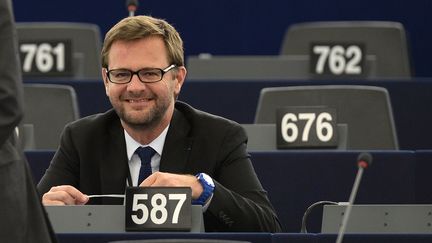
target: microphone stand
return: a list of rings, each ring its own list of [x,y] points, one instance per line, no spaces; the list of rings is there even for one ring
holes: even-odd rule
[[[336,243],[341,243],[346,230],[346,228],[348,221],[357,192],[365,167],[366,169],[370,163],[371,165],[372,159],[372,158],[370,154],[366,153],[363,153],[359,155],[358,162],[358,169],[354,184],[351,193],[348,204],[345,211],[341,226],[339,230],[337,238]]]
[[[353,189],[350,196],[348,204],[345,211],[341,226],[339,230],[338,235],[336,242],[337,243],[341,243],[343,239],[343,236],[346,230],[346,227],[352,208],[357,192],[361,179],[364,169],[361,167],[360,166],[354,183]]]

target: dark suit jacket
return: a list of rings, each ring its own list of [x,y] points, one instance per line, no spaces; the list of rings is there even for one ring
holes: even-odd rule
[[[167,172],[193,175],[202,172],[209,174],[215,181],[216,186],[211,204],[204,215],[206,231],[264,231],[271,232],[280,231],[280,225],[273,208],[255,173],[246,150],[247,136],[239,124],[195,109],[183,102],[176,102],[176,108],[168,131],[161,158],[160,171]],[[85,194],[97,194],[124,193],[128,169],[128,164],[124,134],[119,118],[113,109],[105,113],[91,116],[72,123],[66,127],[61,139],[60,147],[55,154],[50,166],[38,186],[40,192],[45,194],[52,186],[65,184],[75,186]],[[103,199],[92,203],[123,203],[113,201],[109,199]]]
[[[0,242],[51,242],[56,240],[49,226],[38,196],[35,187],[28,165],[21,150],[18,147],[17,141],[14,130],[19,123],[22,117],[22,82],[20,74],[17,48],[16,33],[14,27],[11,0],[0,0],[0,211]]]

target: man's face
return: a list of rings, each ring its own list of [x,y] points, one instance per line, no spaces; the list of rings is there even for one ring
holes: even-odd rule
[[[162,123],[168,124],[171,118],[174,108],[175,98],[180,91],[185,75],[185,71],[184,67],[179,67],[176,75],[175,69],[166,73],[161,81],[153,83],[144,83],[140,81],[137,75],[133,75],[131,82],[124,84],[114,84],[109,81],[104,68],[102,72],[107,95],[112,105],[124,124],[133,127],[141,126],[152,127]],[[164,69],[170,65],[167,59],[167,51],[163,41],[160,37],[150,37],[132,41],[117,41],[112,44],[108,58],[109,70],[116,69],[128,69],[132,71],[136,71],[145,68],[157,68]]]

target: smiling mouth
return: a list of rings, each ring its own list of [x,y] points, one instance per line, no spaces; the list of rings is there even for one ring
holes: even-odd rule
[[[142,98],[140,99],[126,99],[124,100],[130,103],[139,103],[148,102],[152,100],[153,99]]]

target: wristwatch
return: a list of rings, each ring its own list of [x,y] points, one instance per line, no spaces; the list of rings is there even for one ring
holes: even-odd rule
[[[192,204],[197,205],[204,205],[213,193],[215,185],[211,177],[208,175],[204,173],[200,173],[196,175],[196,176],[198,180],[201,184],[203,188],[203,191],[199,198],[196,199],[192,201]]]

